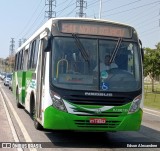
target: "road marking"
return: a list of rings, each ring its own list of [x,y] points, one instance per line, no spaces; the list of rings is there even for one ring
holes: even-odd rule
[[[159,117],[160,117],[160,112],[158,111],[146,108],[144,108],[144,113],[145,113]],[[158,116],[158,114],[159,114],[159,115]]]
[[[144,113],[146,113],[152,115],[159,117],[160,117],[160,115],[155,114],[148,112],[144,111]]]
[[[146,108],[143,109],[146,110],[156,113],[159,113],[160,115],[160,112],[158,111],[153,110]]]
[[[9,125],[11,129],[12,135],[14,139],[15,142],[19,142],[19,139],[15,129],[12,121],[8,110],[6,104],[4,100],[1,92],[0,91],[0,96],[5,110],[8,122],[9,122]],[[20,148],[17,148],[18,151],[24,151]]]
[[[19,125],[19,126],[24,137],[26,142],[32,142],[32,140],[29,135],[26,129],[25,128],[25,127],[20,119],[20,118],[16,112],[13,106],[9,100],[9,99],[1,87],[2,94],[3,93],[10,108],[16,120]],[[34,148],[32,149],[29,148],[30,151],[36,151],[38,150]]]

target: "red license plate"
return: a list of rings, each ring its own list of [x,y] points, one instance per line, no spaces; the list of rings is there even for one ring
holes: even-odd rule
[[[105,124],[106,123],[106,119],[104,118],[90,118],[90,124]]]

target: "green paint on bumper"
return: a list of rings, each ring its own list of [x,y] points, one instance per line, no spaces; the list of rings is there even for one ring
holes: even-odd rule
[[[51,106],[47,108],[44,113],[44,123],[43,127],[47,129],[62,130],[66,130],[85,131],[136,131],[140,129],[141,122],[142,118],[142,110],[140,109],[136,112],[132,114],[121,114],[120,116],[116,117],[110,117],[88,116],[79,116],[74,114],[70,114],[65,112],[59,111]],[[90,118],[106,118],[106,123],[104,124],[90,124]]]

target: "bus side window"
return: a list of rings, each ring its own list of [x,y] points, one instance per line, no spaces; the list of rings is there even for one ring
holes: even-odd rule
[[[28,63],[27,68],[29,69],[33,69],[34,56],[35,52],[36,40],[34,40],[30,45],[29,50]]]
[[[30,68],[33,69],[34,67],[34,63],[35,49],[36,45],[36,41],[35,39],[32,43],[31,50],[31,55],[32,53],[31,57],[31,61],[30,59],[31,62],[30,63]]]
[[[15,59],[15,68],[16,72],[18,69],[18,58],[19,56],[17,52]]]
[[[22,48],[21,55],[21,61],[19,62],[21,62],[20,66],[20,70],[23,70],[24,56],[24,50]]]
[[[39,49],[39,44],[40,40],[38,39],[37,38],[34,46],[35,47],[34,50],[34,54],[32,64],[32,68],[36,68],[38,55]]]
[[[24,57],[23,70],[27,70],[27,66],[28,58],[28,50],[27,48],[24,52]]]
[[[27,69],[30,69],[31,56],[31,46],[29,46],[28,52],[28,56]]]
[[[32,52],[31,59],[30,68],[33,69],[33,64],[34,60],[35,48],[36,42],[35,39],[32,43],[31,52]]]
[[[18,55],[18,56],[16,60],[16,68],[17,70],[21,70],[22,59],[22,55],[23,51],[21,50],[20,50],[17,55]]]

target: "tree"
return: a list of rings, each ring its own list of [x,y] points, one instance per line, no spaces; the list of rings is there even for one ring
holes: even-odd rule
[[[154,92],[154,81],[155,77],[160,75],[160,44],[159,42],[156,46],[156,49],[145,48],[144,61],[144,74],[146,77],[148,74],[151,79],[152,81],[152,92]]]
[[[13,72],[14,64],[15,60],[15,56],[14,55],[10,55],[9,58],[8,62],[9,64],[10,72]]]

